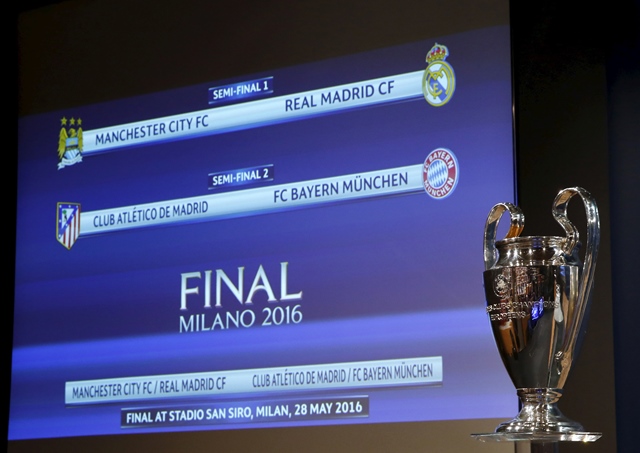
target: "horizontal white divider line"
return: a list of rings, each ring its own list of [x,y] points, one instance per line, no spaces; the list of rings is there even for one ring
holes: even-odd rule
[[[310,391],[322,389],[356,389],[391,386],[442,384],[443,374],[442,356],[354,362],[239,370],[117,378],[81,381],[65,382],[65,404],[69,405],[109,403],[136,400],[163,400],[168,398],[205,396],[250,393],[268,393],[288,391]]]
[[[406,73],[303,92],[252,101],[136,122],[83,131],[83,155],[88,156],[98,153],[116,150],[126,147],[221,133],[302,119],[309,117],[378,104],[400,101],[422,96],[422,79],[424,71]]]
[[[235,217],[254,215],[357,199],[386,196],[419,191],[424,191],[422,172],[423,164],[414,165],[285,184],[214,194],[85,212],[81,212],[80,237],[121,230],[163,225],[209,221]]]

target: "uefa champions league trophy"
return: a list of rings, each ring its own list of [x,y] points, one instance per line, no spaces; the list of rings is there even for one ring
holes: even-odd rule
[[[599,217],[596,203],[589,192],[578,187],[563,189],[555,199],[552,210],[553,216],[566,232],[566,237],[541,236],[531,237],[519,237],[524,225],[524,216],[519,208],[509,203],[500,203],[493,207],[488,216],[484,236],[484,285],[487,303],[487,311],[498,350],[520,398],[522,409],[514,419],[500,424],[494,433],[472,435],[480,441],[528,441],[540,443],[553,443],[561,441],[596,441],[602,433],[584,432],[582,425],[565,417],[556,406],[584,333],[583,322],[589,306],[600,234]],[[587,220],[587,238],[584,263],[578,257],[579,233],[567,217],[567,207],[570,199],[578,194],[584,202]],[[510,214],[510,227],[505,238],[496,242],[497,226],[505,211]]]

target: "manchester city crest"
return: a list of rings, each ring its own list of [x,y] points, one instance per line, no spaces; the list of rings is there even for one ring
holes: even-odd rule
[[[80,217],[81,207],[79,203],[74,203],[58,202],[56,210],[56,235],[57,239],[65,248],[70,249],[78,238],[80,233]]]
[[[455,91],[455,75],[452,67],[445,61],[449,54],[448,48],[436,42],[427,55],[426,59],[428,65],[424,72],[422,83],[422,91],[427,102],[433,106],[439,107],[449,102]]]
[[[59,135],[58,148],[58,170],[82,161],[83,138],[82,125],[82,120],[73,118],[68,119],[64,116],[61,120],[61,127]]]

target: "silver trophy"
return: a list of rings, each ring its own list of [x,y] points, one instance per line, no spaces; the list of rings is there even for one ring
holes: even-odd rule
[[[495,433],[473,435],[480,440],[528,440],[534,442],[580,441],[596,441],[602,433],[585,432],[582,425],[565,417],[556,406],[585,331],[582,324],[588,314],[600,234],[598,209],[590,193],[578,187],[563,189],[555,199],[552,210],[553,216],[566,232],[566,237],[543,236],[519,237],[524,225],[524,216],[519,208],[509,203],[500,203],[493,207],[486,222],[484,237],[484,282],[487,304],[487,311],[495,340],[504,364],[517,390],[522,408],[517,417],[498,426]],[[567,217],[568,202],[575,195],[579,195],[584,202],[587,220],[587,236],[584,263],[578,257],[579,233]],[[505,211],[510,215],[510,227],[505,238],[496,242],[497,226]]]

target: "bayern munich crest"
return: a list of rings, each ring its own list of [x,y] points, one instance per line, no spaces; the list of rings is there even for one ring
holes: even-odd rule
[[[429,63],[424,72],[422,83],[422,91],[427,102],[433,106],[439,107],[449,102],[455,91],[455,75],[452,67],[445,61],[449,54],[448,48],[436,42],[427,55],[425,61]]]
[[[456,188],[459,177],[459,166],[455,155],[449,150],[445,148],[439,148],[432,151],[425,160],[423,168],[423,182],[425,190],[433,199],[442,199],[448,197]]]
[[[80,216],[81,206],[77,203],[72,203],[58,202],[56,210],[56,236],[58,241],[67,249],[71,249],[80,234]]]

